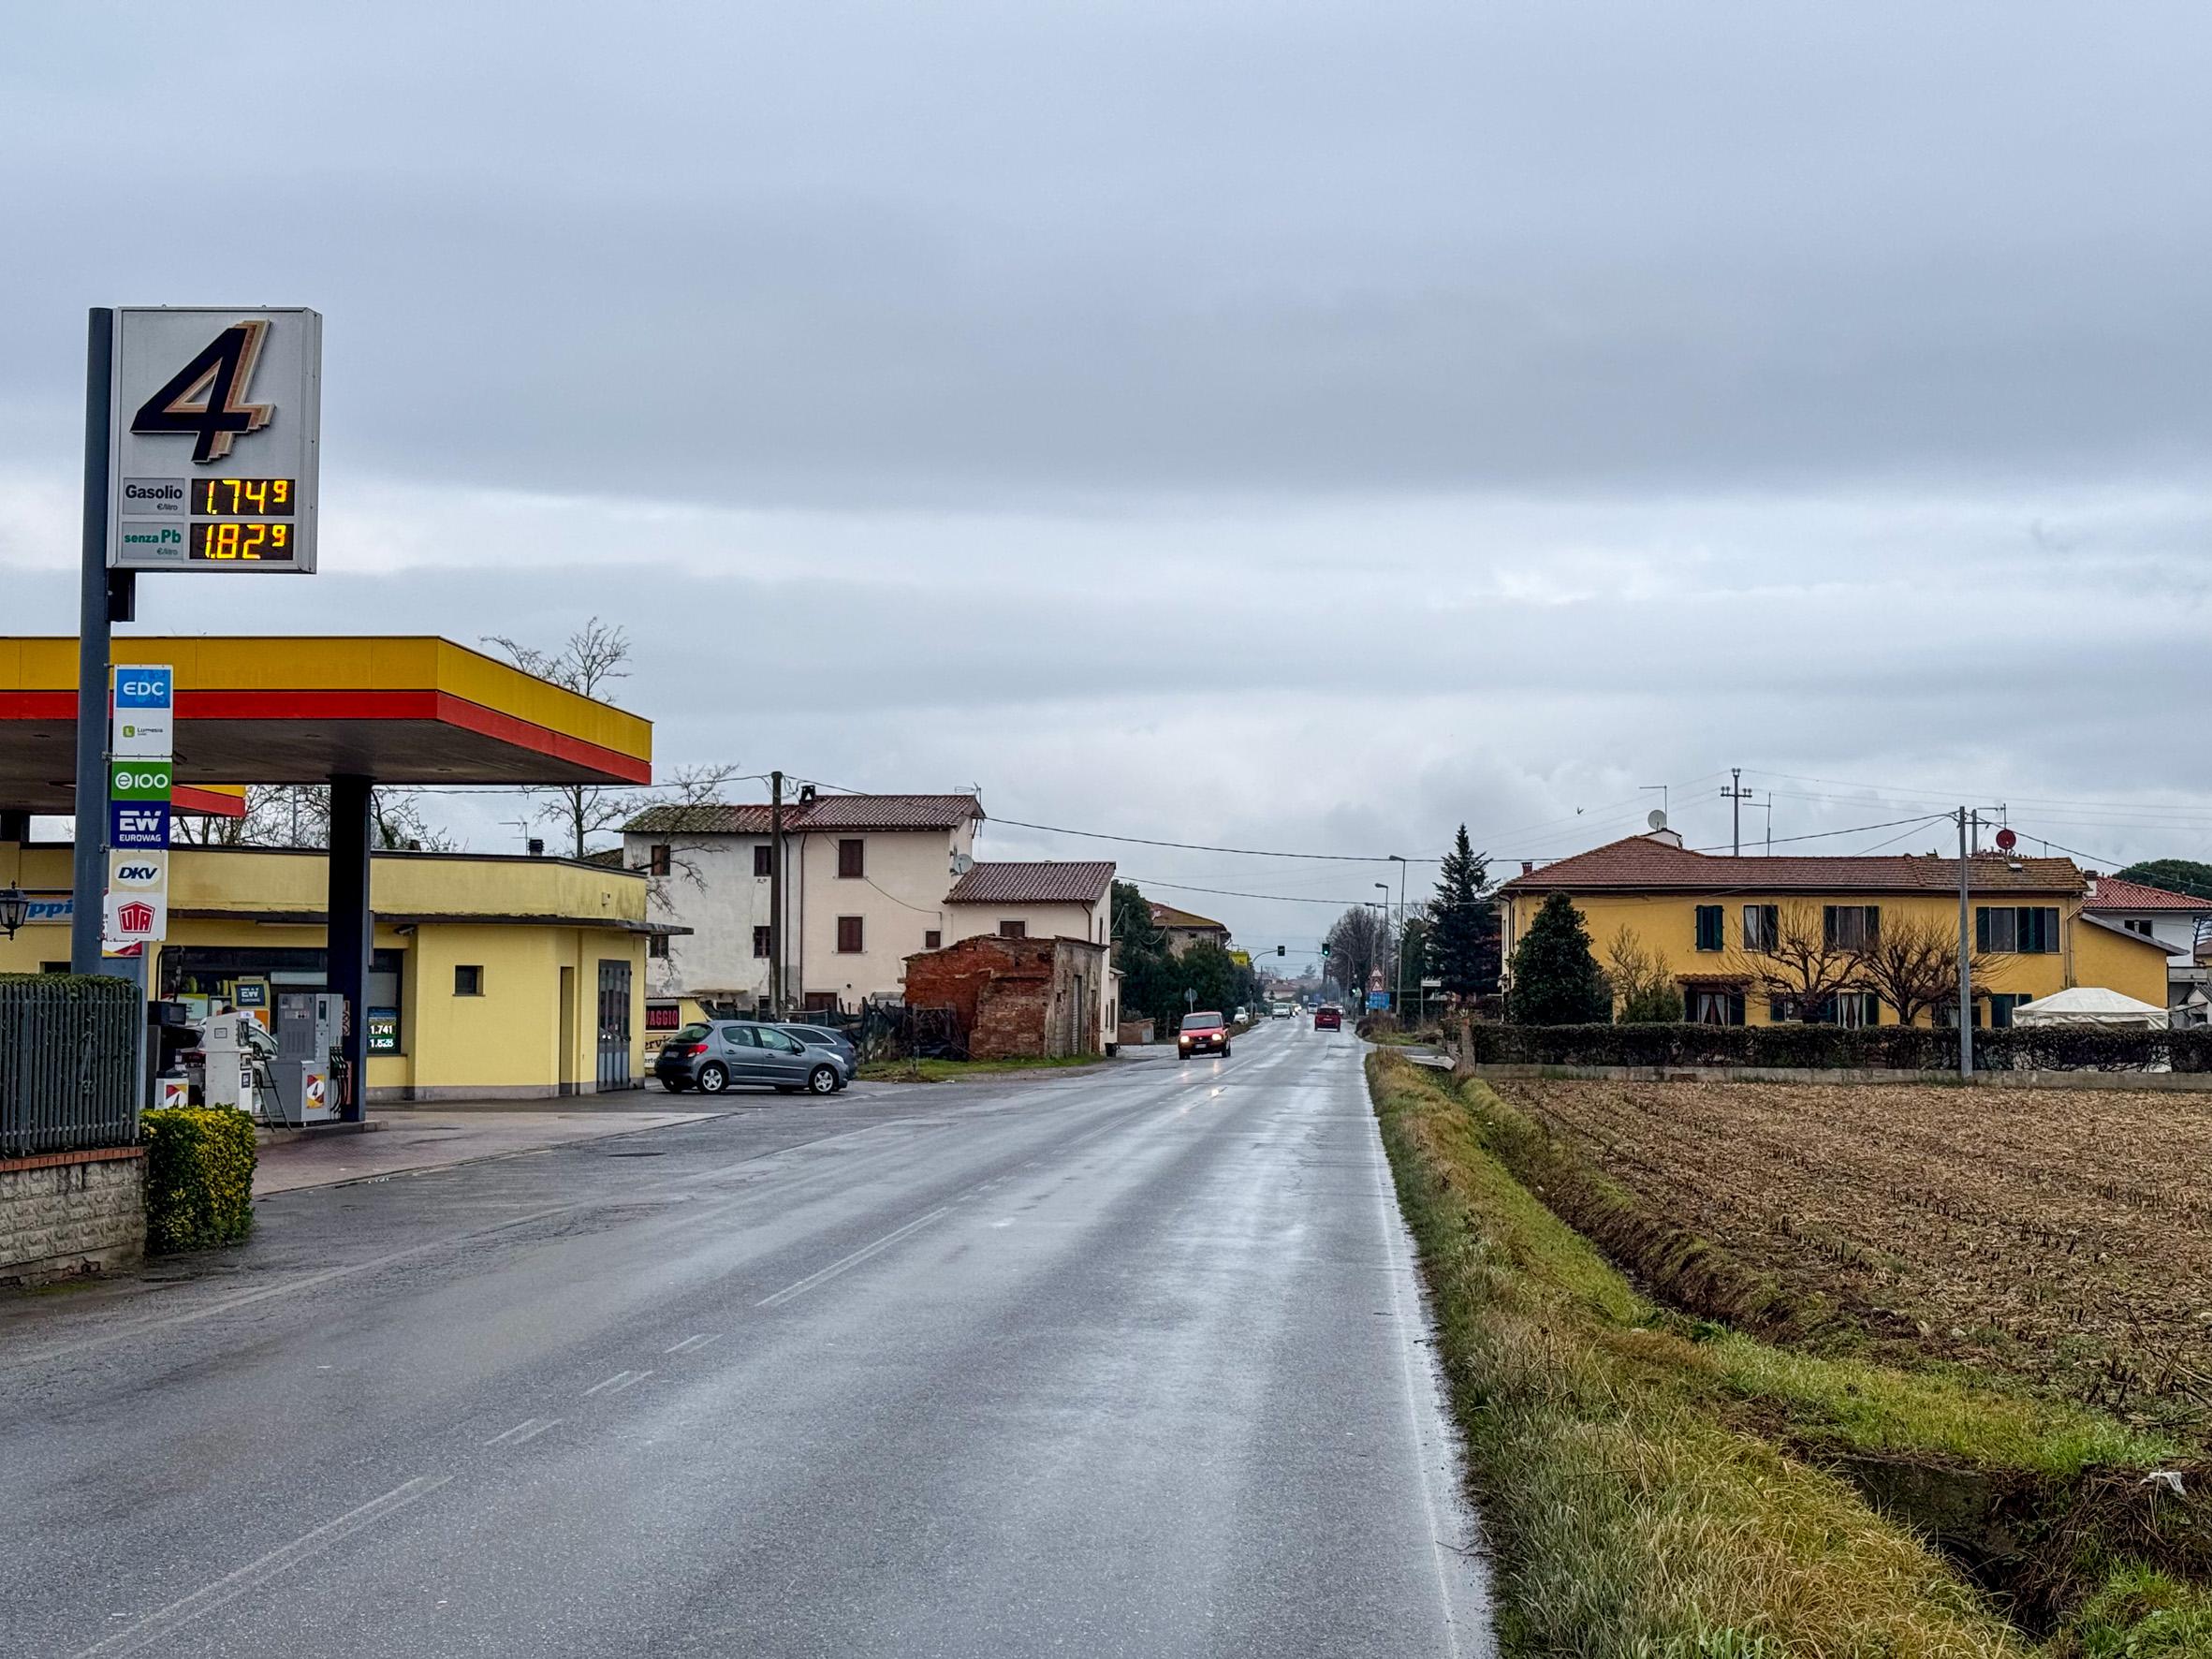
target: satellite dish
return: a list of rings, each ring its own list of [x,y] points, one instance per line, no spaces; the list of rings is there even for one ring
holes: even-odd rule
[[[2008,828],[1998,830],[1995,839],[1996,844],[2000,849],[2010,853],[2017,844],[2017,835]]]
[[[1648,824],[1649,829],[1655,831],[1664,830],[1667,826],[1667,815],[1663,809],[1653,809],[1648,815]]]

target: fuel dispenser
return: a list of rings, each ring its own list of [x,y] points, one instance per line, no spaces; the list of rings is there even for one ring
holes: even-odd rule
[[[295,1126],[337,1121],[342,1115],[345,1083],[344,1051],[345,1001],[340,994],[326,992],[286,992],[277,997],[276,1055],[271,1069],[275,1086],[275,1110],[271,1121]]]

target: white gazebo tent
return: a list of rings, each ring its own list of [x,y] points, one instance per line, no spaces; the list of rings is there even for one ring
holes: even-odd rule
[[[2015,1027],[2065,1027],[2097,1029],[2165,1029],[2168,1025],[2168,1010],[2102,987],[2071,988],[2014,1007],[2013,1019]]]

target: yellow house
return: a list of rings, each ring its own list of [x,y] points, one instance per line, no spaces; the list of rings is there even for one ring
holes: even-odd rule
[[[1506,961],[1548,896],[1564,893],[1580,913],[1600,965],[1611,973],[1623,950],[1640,953],[1680,992],[1681,1018],[1709,1024],[1767,1024],[1797,1019],[1807,1004],[1817,1020],[1851,1025],[1899,1022],[1899,989],[1915,1025],[1955,1020],[1959,863],[1933,856],[1827,857],[1721,857],[1690,851],[1671,830],[1624,839],[1523,874],[1497,892]],[[2082,910],[2087,882],[2072,860],[1986,854],[1968,860],[1975,1021],[2005,1026],[2019,1004],[2075,986],[2102,987],[2161,1007],[2167,1003],[2165,946]],[[1949,977],[1949,997],[1913,995],[1914,984],[1937,990]],[[1897,963],[1884,976],[1868,970],[1887,959]],[[1922,947],[1922,967],[1911,966],[1913,946]],[[1941,961],[1937,973],[1926,970],[1929,952]]]
[[[479,854],[380,853],[371,858],[372,955],[365,1006],[369,1101],[543,1097],[633,1087],[643,1077],[644,970],[648,939],[678,929],[650,919],[644,875],[592,861]],[[286,991],[325,990],[326,856],[318,850],[178,845],[170,853],[168,934],[148,972],[161,997],[271,1003]],[[0,972],[66,971],[71,848],[66,844],[0,845],[0,885],[19,884],[33,899],[33,922],[0,943]]]

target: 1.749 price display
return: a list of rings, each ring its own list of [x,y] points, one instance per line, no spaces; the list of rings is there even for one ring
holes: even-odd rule
[[[291,522],[193,522],[188,557],[193,561],[285,562],[293,559]]]
[[[294,517],[294,479],[279,477],[210,477],[191,479],[191,514],[195,517]]]

